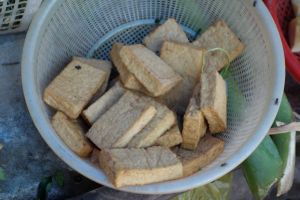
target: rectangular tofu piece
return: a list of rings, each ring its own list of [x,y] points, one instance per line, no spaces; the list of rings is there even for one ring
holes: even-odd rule
[[[105,149],[100,152],[99,161],[100,168],[103,169],[107,176],[114,186],[118,188],[126,186],[141,185],[166,181],[173,180],[182,177],[183,173],[182,164],[173,152],[167,148],[161,147],[152,147],[147,149]]]
[[[289,25],[289,41],[290,47],[292,52],[296,53],[300,52],[300,17],[297,17],[291,21]]]
[[[196,150],[195,151],[191,151],[179,148],[174,149],[174,151],[183,164],[183,175],[184,177],[189,176],[195,173],[201,169],[208,165],[218,157],[224,150],[224,143],[223,141],[208,134],[207,133],[203,139],[202,139],[198,145]]]
[[[92,104],[85,110],[82,113],[82,117],[91,125],[101,116],[115,104],[122,96],[125,92],[125,90],[121,84],[120,82],[116,82],[116,84],[111,88],[102,96],[96,101]]]
[[[63,70],[48,86],[45,90],[43,98],[46,103],[52,107],[58,110],[63,112],[71,118],[75,119],[79,116],[83,109],[88,103],[92,98],[95,93],[101,88],[105,80],[107,73],[94,67],[79,61],[73,59]]]
[[[169,130],[164,133],[161,137],[157,139],[155,144],[159,146],[161,146],[169,148],[173,147],[182,143],[182,137],[181,133],[177,124],[174,126]]]
[[[87,136],[95,145],[101,149],[108,148],[121,148],[126,146],[132,138],[146,126],[156,114],[156,110],[154,106],[151,105],[138,95],[133,93],[134,92],[127,91],[119,100],[118,102],[100,117],[93,125],[88,132]]]
[[[191,98],[190,103],[188,107],[184,116],[183,129],[182,133],[183,139],[183,141],[181,147],[185,149],[194,150],[196,149],[199,142],[201,138],[205,135],[207,128],[207,126],[203,115],[200,109],[200,104],[195,96],[194,98]],[[199,85],[195,88],[199,88],[199,92],[200,90]]]
[[[120,79],[126,88],[138,91],[145,93],[147,93],[147,89],[139,82],[133,74],[128,71],[125,65],[120,56],[120,52],[121,48],[125,45],[119,43],[115,43],[112,48],[111,52],[110,53],[111,59],[113,63],[120,75]]]
[[[292,5],[294,13],[296,17],[300,16],[300,0],[292,0],[291,3],[292,1]]]
[[[143,42],[147,48],[148,48],[154,52],[159,52],[161,48],[163,42],[167,40],[182,43],[188,43],[189,41],[185,33],[182,29],[180,25],[177,23],[175,19],[168,19],[165,23],[159,26],[152,32],[147,36],[144,38]]]
[[[157,112],[153,119],[136,135],[134,136],[130,142],[129,141],[128,147],[135,148],[143,148],[153,146],[158,138],[166,131],[169,129],[174,125],[176,121],[176,117],[174,112],[169,109],[164,105],[159,103],[154,100],[150,100],[152,105],[156,108]]]
[[[223,78],[218,72],[215,72],[211,74],[203,74],[201,77],[201,110],[207,122],[211,133],[219,133],[225,131],[227,127],[227,93],[226,84]]]
[[[214,25],[210,27],[193,42],[193,46],[194,45],[200,48],[203,48],[208,50],[216,48],[220,48],[225,50],[228,54],[230,63],[241,54],[245,48],[245,46],[235,34],[228,26],[224,21],[217,21]],[[211,73],[209,72],[219,71],[228,64],[228,58],[224,52],[220,51],[214,51],[206,54],[205,59],[205,63],[204,72]]]
[[[112,63],[110,61],[106,61],[102,60],[94,59],[79,57],[74,57],[73,60],[76,60],[83,63],[87,64],[105,72],[106,73],[105,80],[102,86],[97,92],[92,99],[91,102],[93,102],[99,98],[102,94],[104,94],[107,88],[111,72],[112,67]]]
[[[73,152],[82,157],[88,157],[91,152],[92,152],[93,148],[92,144],[91,144],[85,136],[85,130],[77,120],[73,120],[69,118],[63,113],[58,111],[53,117],[51,121],[53,127],[57,134],[62,140]]]
[[[203,57],[205,50],[198,48],[189,44],[182,44],[174,42],[165,41],[162,46],[160,57],[165,62],[176,72],[183,78],[183,81],[166,94],[162,96],[163,101],[166,105],[174,110],[178,113],[183,115],[189,103],[189,99],[191,98],[193,90],[198,81],[199,81],[202,70],[203,62]]]
[[[156,97],[164,94],[181,82],[182,78],[168,65],[163,61],[153,52],[142,45],[133,45],[129,46],[125,46],[121,48],[120,54],[121,58],[129,72],[133,74],[137,79],[147,90],[151,95]]]

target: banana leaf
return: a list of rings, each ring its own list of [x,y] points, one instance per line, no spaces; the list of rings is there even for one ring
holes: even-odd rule
[[[278,181],[281,176],[282,172],[282,161],[279,153],[276,146],[270,136],[266,136],[266,137],[263,141],[259,146],[242,165],[242,168],[249,187],[255,199],[264,199],[268,194],[272,186]]]
[[[173,199],[174,200],[228,200],[229,198],[231,186],[232,185],[233,173],[230,173],[213,182],[201,187],[192,190],[184,193],[180,195]]]
[[[296,133],[294,132],[288,132],[290,133],[285,133],[277,135],[272,136],[272,138],[275,144],[276,145],[280,155],[283,162],[283,169],[282,176],[278,183],[277,193],[277,197],[287,192],[292,187],[295,167],[295,151]],[[273,125],[275,127],[277,126],[276,122],[291,123],[293,120],[293,111],[285,94],[282,99],[282,100],[279,111],[276,117],[276,119]]]

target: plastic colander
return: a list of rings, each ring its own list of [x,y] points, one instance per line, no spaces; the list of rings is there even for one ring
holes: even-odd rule
[[[219,19],[225,20],[246,46],[244,53],[230,65],[230,70],[236,84],[233,89],[239,91],[238,96],[229,96],[228,109],[228,128],[226,132],[217,136],[225,140],[225,151],[212,163],[194,175],[177,180],[140,186],[120,188],[122,190],[137,193],[158,194],[180,192],[206,184],[224,175],[235,168],[252,153],[266,135],[273,121],[278,110],[283,92],[285,75],[283,50],[279,35],[271,16],[262,1],[238,0],[116,0],[52,0],[45,1],[32,23],[27,36],[23,53],[22,68],[22,78],[25,97],[31,115],[36,126],[44,139],[56,154],[71,167],[92,180],[109,187],[113,187],[103,172],[90,162],[77,156],[62,142],[53,129],[50,122],[53,111],[42,100],[43,91],[50,82],[74,56],[84,56],[102,59],[109,59],[109,52],[113,43],[122,42],[127,44],[140,43],[144,37],[155,27],[157,22],[161,23],[168,18],[175,18],[183,27],[191,40],[198,32],[202,32]],[[236,97],[244,101],[235,101]],[[229,94],[232,88],[228,86]]]

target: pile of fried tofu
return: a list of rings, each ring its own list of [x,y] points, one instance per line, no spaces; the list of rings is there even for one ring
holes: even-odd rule
[[[70,149],[79,156],[89,158],[104,171],[115,187],[120,187],[134,185],[141,185],[177,179],[192,175],[215,160],[224,151],[224,142],[213,135],[226,131],[227,125],[227,100],[226,83],[219,72],[228,62],[228,58],[231,62],[242,53],[245,47],[224,21],[218,21],[197,38],[194,42],[190,42],[179,24],[173,19],[169,19],[144,38],[143,44],[129,45],[117,43],[113,45],[110,53],[111,61],[107,61],[75,57],[54,79],[45,90],[43,98],[48,105],[57,110],[51,121],[55,132]],[[215,48],[221,48],[228,52],[229,58],[223,52],[211,52],[207,50]],[[110,74],[114,66],[118,72],[118,78],[112,78]]]

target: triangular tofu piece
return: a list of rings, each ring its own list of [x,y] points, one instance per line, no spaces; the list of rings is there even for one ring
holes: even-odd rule
[[[189,103],[194,88],[198,81],[199,81],[202,70],[203,64],[203,57],[205,50],[198,48],[189,44],[183,44],[169,41],[165,41],[162,46],[160,56],[164,62],[165,62],[176,72],[183,78],[182,82],[176,86],[170,91],[160,98],[165,102],[167,106],[175,110],[180,114],[184,114],[185,111]]]
[[[208,165],[218,157],[224,150],[224,143],[223,141],[208,134],[205,135],[205,136],[200,142],[197,147],[198,148],[193,151],[191,151],[179,148],[176,148],[173,150],[181,161],[183,165],[183,171],[184,177],[189,176],[193,174]]]
[[[85,136],[85,131],[82,125],[77,120],[73,120],[67,117],[64,113],[60,112],[57,112],[53,117],[51,121],[53,127],[57,134],[68,147],[74,152],[78,155],[82,157],[88,157],[93,149],[93,145],[91,144]]]
[[[83,109],[89,102],[95,94],[103,85],[107,76],[106,72],[98,69],[88,64],[81,62],[77,60],[72,60],[62,71],[48,86],[45,90],[43,98],[46,103],[52,107],[63,112],[71,118],[75,119],[79,116]]]
[[[227,127],[227,94],[226,83],[222,77],[217,71],[213,73],[209,74],[206,73],[201,75],[201,110],[209,126],[209,131],[212,133],[217,133],[224,132]]]
[[[121,84],[120,82],[116,82],[114,86],[111,88],[102,96],[92,104],[85,110],[82,113],[82,117],[91,125],[101,116],[108,110],[122,97],[125,92],[125,90]]]
[[[233,61],[236,58],[242,53],[245,48],[245,46],[235,34],[228,26],[224,21],[217,21],[214,25],[210,27],[196,39],[193,43],[195,46],[209,50],[216,48],[224,49],[228,54],[229,58],[229,62]],[[218,71],[228,64],[228,58],[225,53],[220,50],[216,51],[210,52],[205,56],[205,63],[204,72],[210,73],[216,71]]]
[[[97,146],[101,149],[108,148],[121,148],[127,146],[130,140],[146,126],[156,114],[156,109],[149,102],[145,102],[143,98],[140,98],[140,96],[129,91],[127,91],[119,100],[119,101],[100,117],[93,125],[87,133],[87,137]]]
[[[125,186],[141,185],[165,181],[176,179],[182,177],[183,173],[182,164],[173,152],[167,148],[161,147],[153,147],[146,149],[105,149],[100,152],[99,161],[100,168],[102,168],[114,186],[119,188]]]
[[[161,137],[157,139],[155,144],[159,146],[167,147],[169,148],[173,147],[182,143],[182,137],[181,133],[177,124],[176,124],[169,130],[164,133]]]
[[[166,93],[182,81],[182,78],[168,65],[159,57],[149,49],[142,45],[132,45],[130,46],[125,46],[121,48],[120,52],[120,56],[128,71],[133,74],[136,78],[147,90],[151,95],[155,97],[160,96]]]
[[[205,135],[207,128],[207,126],[203,115],[200,109],[199,96],[197,96],[200,92],[200,88],[199,84],[196,88],[194,92],[197,92],[191,99],[188,107],[184,116],[183,129],[183,141],[181,147],[187,149],[193,150],[196,149],[199,142],[201,138]]]
[[[170,41],[178,42],[183,43],[188,43],[189,41],[185,33],[182,29],[180,25],[177,23],[175,19],[168,19],[165,23],[159,26],[152,32],[147,36],[145,37],[143,42],[147,48],[148,48],[154,52],[156,52],[160,51],[163,42],[167,40]]]

